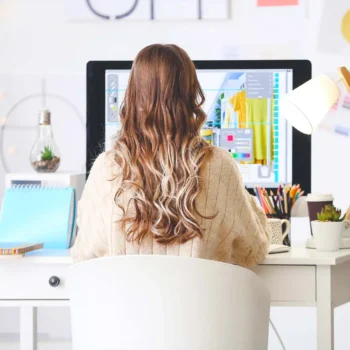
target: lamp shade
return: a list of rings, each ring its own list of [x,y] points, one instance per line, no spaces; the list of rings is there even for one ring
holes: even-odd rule
[[[310,80],[296,89],[287,94],[282,100],[281,98],[280,109],[281,115],[297,129],[304,134],[311,134],[320,123],[336,102],[340,96],[340,90],[336,82],[332,80],[329,76],[324,74],[316,77]]]

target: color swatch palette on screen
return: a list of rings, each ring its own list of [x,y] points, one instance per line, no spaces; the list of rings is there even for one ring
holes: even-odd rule
[[[233,158],[236,159],[249,160],[251,158],[251,154],[249,153],[232,153]]]

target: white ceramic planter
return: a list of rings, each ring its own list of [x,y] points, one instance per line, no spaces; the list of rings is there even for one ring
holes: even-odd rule
[[[341,238],[343,233],[344,227],[344,222],[328,222],[312,221],[311,226],[312,224],[312,229],[313,235],[315,240],[316,250],[322,252],[329,252],[336,251],[340,249]]]

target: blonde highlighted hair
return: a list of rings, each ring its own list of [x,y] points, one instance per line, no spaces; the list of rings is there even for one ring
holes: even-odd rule
[[[146,235],[151,234],[160,244],[183,243],[195,237],[202,237],[203,233],[197,218],[202,216],[197,210],[196,199],[200,191],[200,170],[211,148],[200,136],[200,130],[207,117],[202,109],[205,98],[198,81],[194,65],[185,51],[174,45],[157,45],[147,46],[139,53],[134,62],[120,115],[122,126],[114,148],[116,161],[121,170],[121,184],[115,196],[115,201],[124,213],[120,222],[128,239],[140,243]],[[130,190],[132,194],[131,200],[124,204],[120,199],[125,192]]]

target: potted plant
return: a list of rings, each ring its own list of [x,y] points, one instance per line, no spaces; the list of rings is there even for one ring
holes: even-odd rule
[[[312,222],[312,231],[314,236],[316,248],[317,251],[326,252],[336,251],[340,249],[340,246],[342,235],[344,228],[344,217],[341,217],[341,210],[329,204],[325,206],[317,216],[318,220]]]
[[[34,161],[32,164],[34,168],[37,172],[54,172],[57,170],[60,163],[60,158],[54,154],[54,153],[51,147],[47,146],[45,146],[43,151],[40,152],[39,159]]]

